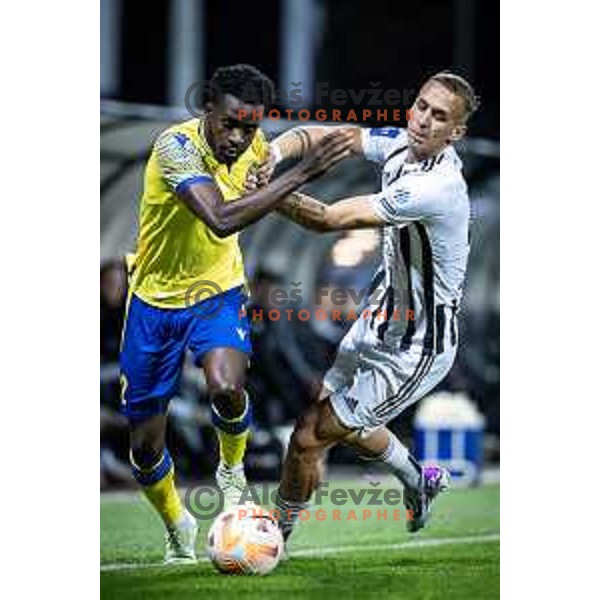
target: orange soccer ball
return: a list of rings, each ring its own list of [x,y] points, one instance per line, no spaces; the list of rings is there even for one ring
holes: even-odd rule
[[[284,551],[284,541],[280,530],[276,521],[263,510],[255,506],[246,505],[225,511],[218,515],[208,533],[207,550],[211,561],[219,571],[225,574],[254,574],[265,575],[272,571],[278,564]]]

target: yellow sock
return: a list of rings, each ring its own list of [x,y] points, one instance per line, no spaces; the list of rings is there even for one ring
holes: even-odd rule
[[[245,454],[251,420],[251,407],[247,394],[245,395],[246,404],[245,409],[241,415],[232,419],[226,419],[222,417],[214,406],[212,406],[212,422],[216,429],[219,441],[220,455],[221,460],[226,466],[233,467],[242,463]]]
[[[141,484],[143,493],[161,516],[166,525],[173,525],[180,520],[184,513],[184,508],[175,487],[174,466],[168,450],[164,449],[161,459],[149,468],[142,468],[135,464],[132,456],[131,458],[132,472],[135,479]]]
[[[244,457],[247,445],[247,440],[250,432],[247,430],[240,434],[234,435],[217,428],[216,430],[218,435],[221,461],[229,467],[235,466],[241,463]]]
[[[149,486],[143,487],[143,492],[148,499],[163,519],[164,523],[169,525],[174,524],[180,520],[183,515],[183,506],[176,489],[174,475],[174,470],[172,467],[165,477],[161,480]]]

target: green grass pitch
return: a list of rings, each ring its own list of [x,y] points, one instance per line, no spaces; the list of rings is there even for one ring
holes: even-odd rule
[[[336,599],[472,600],[499,598],[499,486],[452,490],[436,499],[433,517],[427,528],[414,536],[405,532],[405,522],[391,520],[394,507],[388,507],[388,521],[361,518],[363,508],[384,510],[386,506],[368,507],[364,499],[362,505],[333,506],[328,501],[321,506],[329,517],[319,523],[312,514],[295,532],[290,544],[291,559],[280,563],[273,573],[265,577],[226,576],[219,574],[205,558],[203,547],[210,522],[200,522],[197,550],[200,561],[197,566],[167,567],[160,566],[163,550],[162,525],[145,500],[138,494],[104,496],[101,501],[101,598],[108,600],[135,599],[206,600],[299,599]],[[365,483],[331,483],[330,487],[365,488]],[[334,508],[340,508],[342,521],[332,521],[331,516]],[[345,521],[351,508],[357,512],[358,520]]]

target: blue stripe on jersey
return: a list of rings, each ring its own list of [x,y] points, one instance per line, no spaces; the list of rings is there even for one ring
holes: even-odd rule
[[[192,185],[198,183],[207,183],[212,181],[212,177],[205,175],[199,175],[187,179],[181,182],[177,185],[176,192],[180,193],[184,191]]]

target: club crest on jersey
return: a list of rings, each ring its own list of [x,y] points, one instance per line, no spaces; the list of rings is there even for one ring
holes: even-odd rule
[[[177,141],[180,145],[183,148],[189,139],[188,136],[183,133],[177,133],[173,135]]]

